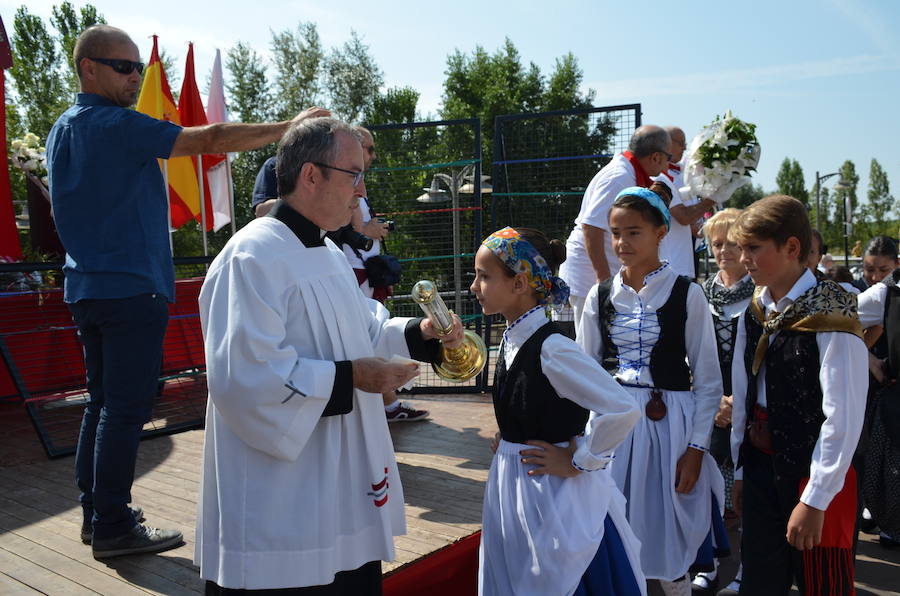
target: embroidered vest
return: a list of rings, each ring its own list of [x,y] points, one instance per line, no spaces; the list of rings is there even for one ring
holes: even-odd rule
[[[541,440],[552,443],[567,441],[572,437],[583,433],[589,416],[588,410],[567,399],[560,398],[542,371],[541,358],[541,349],[546,338],[561,331],[554,323],[547,323],[538,329],[520,348],[512,365],[507,372],[502,350],[498,360],[492,392],[494,410],[503,440],[520,444],[530,440]]]
[[[776,475],[808,476],[814,448],[826,417],[822,411],[823,395],[818,376],[820,368],[819,351],[815,333],[781,330],[767,348],[764,360],[766,384],[766,406],[769,418],[768,424],[772,437]],[[745,315],[746,344],[743,356],[747,376],[746,419],[749,423],[758,400],[757,377],[751,373],[756,347],[763,332],[762,326],[749,309]],[[746,430],[742,450],[750,448],[750,440]],[[743,465],[740,457],[737,467]]]
[[[669,297],[663,306],[656,311],[660,331],[657,341],[650,354],[650,371],[655,387],[662,389],[677,391],[687,391],[691,389],[692,381],[690,369],[688,365],[685,343],[685,329],[687,321],[687,294],[692,282],[687,277],[677,276]],[[609,330],[615,312],[610,297],[613,277],[599,284],[598,290],[598,321],[604,342],[604,351],[601,365],[614,377],[619,368],[618,347],[613,343]]]

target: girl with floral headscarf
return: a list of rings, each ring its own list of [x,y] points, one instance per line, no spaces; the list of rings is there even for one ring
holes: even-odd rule
[[[640,571],[639,546],[625,519],[625,500],[605,469],[618,445],[640,416],[634,402],[615,381],[547,318],[547,308],[565,304],[569,288],[554,272],[564,258],[565,246],[534,230],[505,228],[488,237],[475,255],[475,279],[471,287],[485,314],[500,314],[508,321],[499,350],[492,394],[499,430],[492,446],[495,452],[485,493],[479,586],[481,596],[517,594],[554,595],[645,594],[645,580]]]

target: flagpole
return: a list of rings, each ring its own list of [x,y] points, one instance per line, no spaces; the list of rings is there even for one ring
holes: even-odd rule
[[[207,222],[205,204],[204,188],[203,179],[202,154],[197,156],[197,172],[199,192],[199,197],[201,218],[201,222],[204,256],[208,256]]]
[[[168,181],[168,160],[163,158],[162,163],[167,210],[167,217],[166,226],[168,231],[170,250],[174,258],[173,238],[172,237],[174,231],[172,226],[171,213],[170,191]]]

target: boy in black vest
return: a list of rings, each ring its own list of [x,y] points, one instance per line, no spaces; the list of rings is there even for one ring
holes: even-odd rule
[[[744,571],[740,594],[768,595],[788,594],[794,582],[802,594],[853,594],[854,587],[853,539],[857,501],[855,473],[850,463],[861,431],[866,399],[867,359],[854,297],[830,280],[818,281],[805,266],[811,242],[811,230],[804,205],[785,195],[772,195],[752,204],[738,219],[728,235],[741,247],[741,259],[758,288],[739,323],[735,345],[735,362],[732,373],[734,398],[732,448],[735,463],[734,508],[743,510],[742,558]]]

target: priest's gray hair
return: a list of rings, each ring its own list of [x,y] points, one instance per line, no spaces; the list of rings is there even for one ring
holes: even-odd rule
[[[631,138],[629,145],[629,150],[633,153],[636,158],[643,158],[657,152],[668,152],[669,147],[671,140],[668,132],[664,129],[658,126],[652,125],[645,125],[640,127],[636,130]]]
[[[332,164],[337,156],[337,146],[336,133],[344,132],[361,141],[361,135],[355,128],[337,119],[325,117],[304,120],[292,125],[279,142],[276,161],[277,186],[281,197],[292,195],[301,169],[305,163],[314,162]],[[323,175],[327,178],[329,174],[328,169],[323,169]]]

